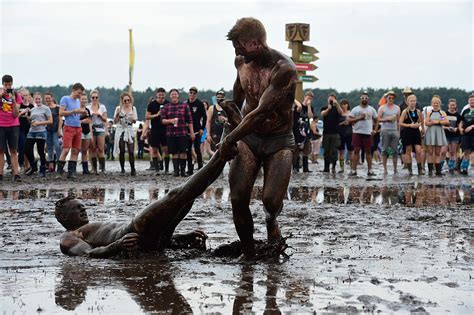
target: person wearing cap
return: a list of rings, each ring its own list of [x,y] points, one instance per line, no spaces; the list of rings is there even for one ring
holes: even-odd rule
[[[216,146],[220,141],[225,123],[227,122],[227,116],[220,104],[224,100],[225,96],[225,91],[219,90],[216,94],[216,104],[209,107],[207,114],[208,120],[207,118],[206,128],[207,134],[206,139],[210,145],[212,151],[216,151]]]
[[[352,143],[354,147],[354,154],[352,154],[351,169],[350,176],[357,176],[357,166],[359,161],[360,151],[364,149],[368,168],[367,176],[374,176],[375,174],[372,170],[372,155],[373,135],[374,135],[378,125],[377,114],[375,108],[369,105],[369,96],[367,92],[363,92],[360,97],[360,104],[351,110],[348,119],[348,123],[353,124]]]
[[[323,138],[322,143],[324,151],[324,167],[323,172],[329,172],[330,166],[334,174],[338,157],[338,149],[340,145],[339,124],[342,119],[342,109],[340,105],[337,101],[335,93],[329,93],[327,101],[329,103],[321,108],[321,115],[323,118]]]
[[[194,86],[189,89],[189,97],[186,102],[190,108],[193,122],[194,129],[196,136],[194,140],[189,139],[187,154],[187,166],[188,168],[187,175],[193,175],[194,169],[192,154],[193,147],[195,152],[199,170],[203,167],[203,162],[201,150],[201,137],[204,131],[206,125],[207,117],[206,111],[203,102],[197,98],[198,89]]]
[[[459,125],[459,129],[462,136],[461,139],[461,147],[463,151],[463,158],[461,162],[461,174],[467,175],[470,161],[470,156],[474,149],[474,93],[469,96],[469,106],[462,111],[461,116],[461,120]]]
[[[394,102],[396,95],[394,91],[390,91],[386,93],[386,97],[387,103],[379,108],[378,113],[378,121],[381,122],[381,132],[382,152],[382,156],[384,171],[384,175],[388,174],[387,168],[388,152],[388,148],[391,148],[393,164],[393,171],[395,175],[397,172],[397,164],[398,146],[400,135],[399,122],[400,114],[400,110],[399,106],[395,105]]]

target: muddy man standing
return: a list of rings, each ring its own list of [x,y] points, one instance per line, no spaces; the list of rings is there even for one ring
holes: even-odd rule
[[[235,64],[238,73],[233,89],[234,102],[242,109],[243,120],[223,141],[221,148],[222,159],[227,159],[233,148],[238,147],[238,154],[231,164],[229,177],[234,224],[242,244],[244,259],[251,259],[256,254],[253,235],[254,225],[249,206],[252,190],[261,165],[264,171],[263,203],[266,219],[268,242],[275,242],[281,240],[281,233],[276,219],[283,207],[283,199],[286,194],[291,172],[294,141],[292,130],[292,107],[295,96],[296,78],[296,66],[290,58],[267,46],[265,28],[261,22],[253,18],[243,18],[238,20],[227,36],[235,48]]]

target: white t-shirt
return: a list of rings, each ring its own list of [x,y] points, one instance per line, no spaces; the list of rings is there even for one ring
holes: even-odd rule
[[[359,105],[354,108],[350,111],[349,117],[353,118],[357,118],[360,114],[365,114],[365,119],[357,121],[353,126],[353,133],[368,135],[371,135],[373,127],[373,121],[377,118],[377,114],[376,109],[369,105],[367,107],[363,107]]]

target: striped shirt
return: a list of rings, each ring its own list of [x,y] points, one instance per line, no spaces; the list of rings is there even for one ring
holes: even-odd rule
[[[161,119],[171,119],[178,118],[178,122],[177,125],[172,124],[166,125],[166,137],[173,137],[186,136],[188,133],[188,125],[192,123],[192,117],[190,109],[188,104],[179,102],[175,104],[171,103],[166,104],[161,111]]]

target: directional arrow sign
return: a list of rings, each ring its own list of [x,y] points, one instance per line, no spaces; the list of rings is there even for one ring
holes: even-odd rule
[[[312,71],[316,69],[317,67],[316,65],[312,64],[305,64],[297,63],[296,66],[297,71]]]
[[[298,79],[299,80],[303,82],[314,82],[318,80],[319,79],[314,76],[304,75],[303,76],[299,76]]]
[[[315,48],[311,46],[303,45],[302,46],[303,52],[305,52],[309,54],[315,54],[320,52]]]
[[[298,61],[303,62],[311,62],[319,59],[316,55],[304,54],[304,53],[299,55]]]

